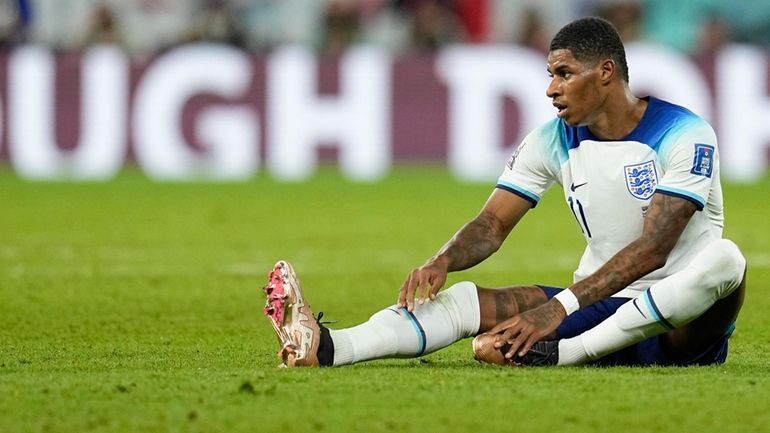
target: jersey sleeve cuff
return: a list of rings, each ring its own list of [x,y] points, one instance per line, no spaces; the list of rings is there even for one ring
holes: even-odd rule
[[[538,204],[540,198],[537,195],[509,182],[500,180],[497,184],[496,188],[505,190],[519,196],[524,199],[530,202],[533,208]]]
[[[675,188],[665,187],[659,187],[656,189],[656,193],[659,193],[688,200],[696,205],[698,211],[702,211],[705,206],[705,200],[697,194],[687,191]]]

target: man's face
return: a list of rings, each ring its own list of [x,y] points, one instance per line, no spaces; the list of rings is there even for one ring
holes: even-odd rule
[[[552,99],[553,105],[558,109],[557,116],[565,120],[565,122],[573,126],[582,125],[589,125],[594,121],[598,108],[602,105],[604,97],[603,87],[601,83],[601,61],[596,65],[584,64],[574,58],[570,50],[566,49],[560,49],[549,52],[547,62],[547,68],[552,80],[546,91],[547,96]]]

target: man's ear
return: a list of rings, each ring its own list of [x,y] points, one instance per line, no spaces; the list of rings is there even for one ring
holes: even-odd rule
[[[604,59],[600,64],[600,76],[602,84],[606,85],[610,83],[614,77],[617,72],[616,66],[615,62],[611,59]]]

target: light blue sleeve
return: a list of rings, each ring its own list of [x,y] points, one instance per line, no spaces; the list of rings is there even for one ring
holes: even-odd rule
[[[719,175],[719,157],[716,136],[710,125],[702,119],[693,117],[685,120],[671,133],[667,135],[659,150],[659,159],[664,173],[655,191],[662,193],[686,199],[693,202],[701,211],[706,205],[713,182]]]
[[[534,208],[548,188],[557,180],[561,165],[560,156],[567,153],[558,151],[562,148],[562,136],[558,119],[554,119],[531,132],[515,150],[498,180],[496,187],[513,193],[531,202]]]

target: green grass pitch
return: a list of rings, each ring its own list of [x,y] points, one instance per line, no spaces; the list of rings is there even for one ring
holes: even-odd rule
[[[307,183],[280,184],[261,174],[250,182],[231,184],[156,184],[131,168],[109,183],[24,183],[5,167],[0,176],[0,432],[452,432],[456,431],[557,432],[770,432],[770,228],[767,223],[770,178],[750,186],[725,184],[727,226],[724,234],[740,244],[750,263],[748,294],[726,365],[694,368],[605,368],[515,369],[481,365],[473,361],[469,339],[421,359],[376,361],[337,369],[277,369],[276,338],[261,311],[264,301],[261,287],[274,261],[284,258],[293,262],[315,311],[324,311],[337,328],[357,324],[396,299],[397,290],[408,271],[434,253],[455,230],[476,213],[491,190],[491,185],[458,184],[442,168],[400,167],[379,184],[346,183],[334,170],[325,169]],[[472,270],[451,275],[449,283],[469,279],[490,287],[519,283],[568,284],[582,248],[579,230],[555,189],[525,219],[497,255]]]

